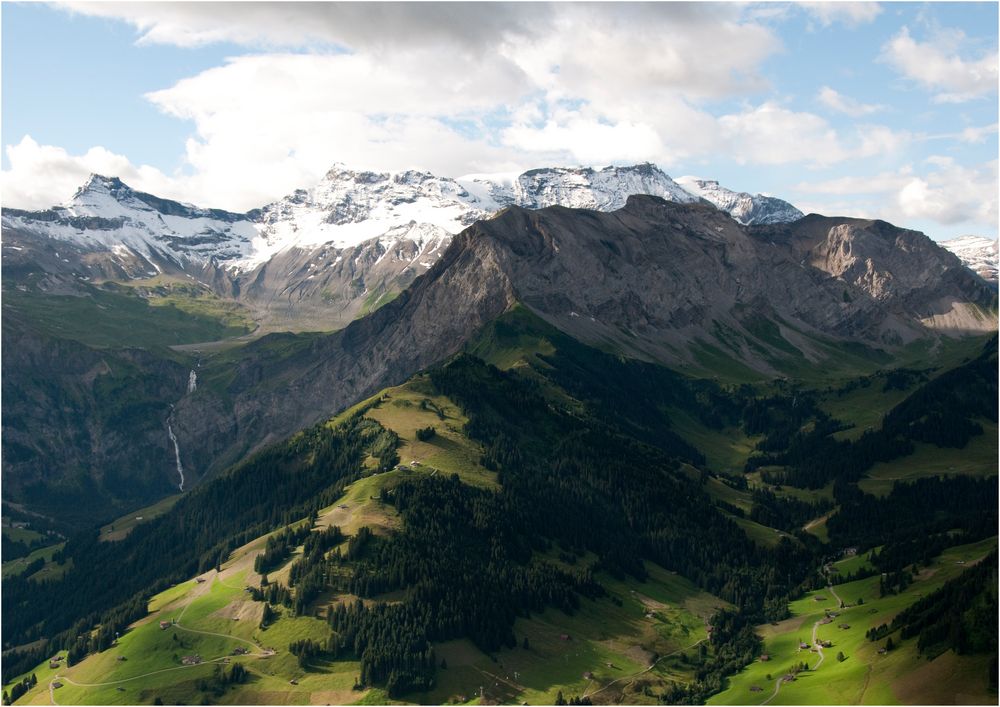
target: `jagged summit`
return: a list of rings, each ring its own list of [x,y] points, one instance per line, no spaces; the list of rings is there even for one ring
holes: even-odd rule
[[[87,179],[75,193],[71,200],[74,201],[92,192],[115,194],[124,188],[131,192],[131,189],[126,186],[118,177],[109,177],[96,173],[91,173]]]
[[[501,206],[515,204],[528,208],[542,208],[553,205],[609,211],[621,208],[630,194],[648,194],[680,203],[692,203],[699,199],[686,191],[658,167],[649,162],[631,166],[610,166],[602,168],[581,167],[575,168],[543,168],[530,170],[512,179],[507,175],[470,175],[457,180],[472,189],[484,190],[492,200]]]
[[[729,213],[734,219],[744,225],[758,225],[790,222],[802,217],[803,213],[787,202],[777,198],[758,194],[754,195],[744,192],[737,192],[721,186],[718,181],[689,176],[684,176],[675,180],[689,192],[707,200],[718,208]]]

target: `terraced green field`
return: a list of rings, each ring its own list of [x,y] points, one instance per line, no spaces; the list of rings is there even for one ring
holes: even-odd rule
[[[683,439],[695,447],[705,455],[708,468],[714,472],[729,475],[742,475],[746,460],[751,454],[759,438],[749,437],[737,428],[729,428],[722,430],[714,430],[702,424],[688,413],[679,409],[671,409],[668,413],[672,427]]]
[[[259,626],[263,604],[250,600],[243,588],[260,580],[252,570],[252,560],[263,548],[263,537],[237,550],[222,568],[161,592],[149,601],[149,615],[129,628],[113,647],[66,669],[64,656],[58,667],[50,669],[48,661],[34,669],[40,683],[18,704],[98,704],[146,704],[158,697],[166,703],[197,703],[205,698],[223,704],[316,704],[386,703],[382,691],[353,691],[360,665],[354,660],[320,661],[304,670],[286,648],[291,641],[303,638],[325,639],[330,633],[325,621],[307,617],[293,617],[279,607],[280,617],[264,630]],[[706,638],[706,619],[725,602],[703,592],[682,577],[654,565],[647,565],[650,577],[645,583],[601,577],[611,596],[597,600],[585,600],[573,616],[552,609],[517,622],[514,629],[520,643],[526,637],[530,647],[504,650],[493,656],[485,655],[467,641],[452,641],[435,646],[449,667],[439,670],[436,690],[411,696],[410,700],[434,704],[461,697],[476,704],[480,685],[486,698],[551,703],[560,690],[566,695],[627,695],[630,701],[649,702],[641,690],[646,686],[660,687],[665,679],[691,679],[693,668],[685,662]],[[378,520],[381,505],[371,499],[379,487],[399,479],[429,472],[420,469],[395,471],[368,477],[350,485],[342,499],[319,515],[318,528],[337,520],[349,531]],[[213,692],[213,674],[237,660],[251,673],[249,682]],[[280,581],[298,552],[269,577]],[[199,656],[198,665],[184,665],[186,656]],[[249,656],[232,656],[236,648],[247,648]],[[321,610],[330,597],[316,606]]]
[[[43,559],[47,562],[44,567],[33,575],[37,579],[41,579],[47,576],[59,576],[69,567],[56,565],[52,560],[52,556],[64,547],[65,542],[59,543],[36,549],[24,558],[20,558],[2,563],[2,574],[4,578],[21,574],[28,565],[37,559]]]

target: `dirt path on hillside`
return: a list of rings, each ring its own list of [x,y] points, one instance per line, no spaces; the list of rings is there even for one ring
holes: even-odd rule
[[[811,635],[811,644],[817,651],[819,658],[815,666],[809,668],[810,672],[817,670],[824,661],[825,657],[823,650],[823,646],[818,642],[817,635],[818,629],[825,619],[821,618],[814,622]],[[773,692],[761,705],[767,704],[779,694],[781,686],[786,680],[787,674],[779,677],[775,682],[775,688]],[[839,597],[831,584],[827,584],[827,588],[836,600],[838,607],[843,604],[843,600]]]
[[[662,656],[655,661],[647,668],[634,674],[617,679],[590,693],[590,688],[584,692],[583,697],[594,696],[618,683],[629,679],[632,683],[642,675],[654,669],[658,663],[667,658],[697,646],[708,639],[702,639],[690,645],[676,650]]]
[[[810,521],[804,525],[802,529],[808,532],[813,528],[829,519],[832,515],[834,511],[831,511],[823,515]]]
[[[227,655],[203,661],[195,664],[170,667],[118,680],[96,683],[81,683],[63,675],[56,675],[50,680],[49,687],[50,698],[53,705],[59,704],[56,700],[54,682],[61,681],[79,687],[103,687],[117,685],[145,678],[154,675],[197,667],[204,665],[226,661],[231,656]],[[209,590],[213,582],[218,578],[216,574],[210,582],[205,582],[194,589],[195,593],[173,624],[172,628],[196,634],[207,635],[236,641],[253,647],[256,652],[244,654],[248,657],[267,658],[275,655],[275,650],[265,649],[260,645],[248,640],[229,634],[225,634],[194,629],[183,626],[180,621],[189,606],[198,598]]]

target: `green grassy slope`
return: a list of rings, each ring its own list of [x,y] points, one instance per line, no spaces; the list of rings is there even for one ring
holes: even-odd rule
[[[82,296],[52,295],[36,292],[23,292],[15,288],[4,288],[3,314],[13,313],[20,316],[45,333],[62,338],[73,339],[95,347],[159,347],[213,340],[243,335],[251,331],[254,325],[245,309],[240,305],[222,300],[196,285],[181,283],[137,283],[129,287],[109,284],[103,287],[88,286]]]
[[[220,567],[151,597],[148,616],[132,625],[112,648],[69,668],[37,666],[39,685],[22,700],[29,703],[120,704],[166,702],[378,704],[388,700],[382,689],[353,690],[361,662],[351,655],[319,660],[304,668],[288,651],[289,642],[307,637],[322,642],[331,632],[325,619],[332,606],[356,601],[356,595],[328,589],[299,617],[278,606],[279,616],[265,628],[260,626],[263,604],[252,601],[243,588],[261,583],[252,562],[265,548],[266,535],[237,548]],[[671,682],[692,682],[707,635],[706,620],[723,602],[666,569],[647,562],[649,580],[615,579],[598,570],[595,575],[609,596],[583,600],[572,616],[551,608],[518,618],[513,626],[518,646],[486,654],[466,639],[435,642],[438,667],[433,690],[404,696],[412,702],[551,703],[560,691],[565,697],[588,696],[596,702],[655,703]],[[364,527],[386,536],[402,527],[397,508],[379,497],[403,481],[455,473],[464,484],[491,491],[498,487],[498,474],[481,465],[484,450],[462,430],[468,420],[455,401],[435,391],[428,376],[418,376],[403,385],[387,389],[342,414],[332,424],[363,408],[365,416],[399,435],[399,465],[381,473],[375,456],[362,460],[363,474],[314,518],[287,518],[281,522],[312,523],[317,529],[336,524],[350,537]],[[781,686],[770,703],[912,702],[924,674],[909,644],[883,657],[864,637],[864,630],[884,621],[942,583],[996,545],[994,540],[948,551],[901,595],[878,598],[878,577],[835,587],[836,593],[851,605],[863,596],[865,605],[849,607],[841,614],[849,629],[836,628],[839,621],[817,627],[818,638],[835,641],[819,669]],[[820,654],[798,649],[799,640],[811,641],[812,626],[839,603],[831,590],[819,590],[791,604],[792,619],[758,627],[771,660],[746,667],[711,702],[721,704],[763,703],[792,664],[805,660],[815,667]],[[546,386],[540,369],[551,364],[557,335],[536,328],[531,314],[520,308],[471,348],[504,368],[537,367],[524,375]],[[683,439],[706,452],[706,468],[736,477],[755,441],[732,428],[713,430],[681,409],[668,410],[673,428]],[[936,672],[962,675],[971,696],[991,694],[976,673],[978,661],[945,654],[932,663]],[[749,512],[752,496],[706,475],[702,489],[715,499]],[[771,548],[783,537],[777,530],[733,515],[733,520],[754,542]],[[250,680],[223,689],[213,677],[219,665],[245,664]],[[817,491],[770,487],[780,495],[801,500],[832,499],[832,483]],[[135,516],[167,512],[171,499],[116,521],[114,532],[124,535],[136,525]],[[291,562],[305,554],[301,545],[281,565],[267,573],[271,582],[288,583]],[[580,569],[596,558],[586,553],[569,560],[535,549],[533,557],[557,565],[571,561]],[[406,601],[407,588],[363,600],[366,605]],[[274,355],[301,344],[302,337],[272,338]],[[855,571],[865,562],[862,556],[837,563],[841,572]],[[694,480],[702,475],[692,462],[681,468]],[[433,426],[435,436],[419,441],[416,431]],[[183,656],[200,655],[199,665],[183,665]],[[569,397],[569,392],[552,384],[545,392]],[[959,687],[949,677],[936,695]],[[231,655],[240,646],[251,650],[248,656]],[[817,522],[815,534],[824,538],[824,525]],[[178,622],[162,631],[159,621]],[[757,473],[749,481],[766,487]],[[62,687],[49,689],[58,674]],[[836,652],[843,651],[848,659],[837,662]],[[622,404],[622,418],[632,411]],[[583,398],[571,402],[583,409]]]
[[[138,525],[144,522],[148,522],[168,512],[183,495],[175,494],[148,506],[128,513],[101,528],[100,533],[100,539],[104,541],[116,541],[125,537]]]
[[[867,493],[881,496],[888,494],[896,481],[909,481],[928,476],[940,476],[963,475],[988,477],[998,475],[998,427],[996,423],[980,419],[984,434],[972,437],[964,449],[944,448],[917,442],[915,451],[912,455],[889,462],[876,464],[859,483],[859,487]]]
[[[886,641],[870,642],[865,636],[866,630],[891,621],[897,613],[961,573],[969,564],[978,561],[996,547],[996,538],[947,550],[918,575],[917,580],[902,593],[879,598],[878,576],[811,592],[791,604],[792,619],[757,627],[769,660],[755,662],[728,680],[727,689],[709,699],[709,704],[879,704],[920,703],[931,704],[996,703],[996,692],[988,689],[988,656],[957,656],[951,651],[930,662],[917,655],[915,638],[901,643],[895,633],[897,648],[885,654],[878,653]],[[776,683],[800,662],[806,662],[811,670],[798,673],[795,680],[782,682],[775,696]],[[823,649],[823,658],[812,648],[800,649],[801,641],[813,647],[813,627],[816,626],[816,640],[832,641],[832,647]],[[864,561],[864,557],[846,559],[835,564],[844,573],[858,568]],[[839,614],[830,622],[819,624],[829,611]],[[846,659],[841,662],[836,657],[842,652]],[[927,681],[928,671],[937,677]],[[837,597],[847,605],[841,609]]]

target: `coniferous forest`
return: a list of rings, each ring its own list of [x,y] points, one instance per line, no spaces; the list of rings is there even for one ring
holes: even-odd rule
[[[433,687],[439,664],[432,644],[454,638],[468,638],[486,654],[520,644],[515,619],[552,607],[572,615],[583,597],[601,597],[606,593],[598,576],[645,579],[645,559],[677,572],[735,607],[712,617],[711,651],[696,673],[696,681],[661,696],[667,702],[700,702],[723,687],[725,677],[755,659],[761,644],[752,627],[787,617],[789,602],[816,585],[817,570],[831,553],[850,546],[879,549],[871,563],[884,577],[884,592],[906,585],[909,568],[927,562],[946,548],[992,536],[997,524],[997,478],[936,477],[898,484],[881,498],[863,493],[853,482],[874,460],[898,456],[914,440],[957,445],[960,434],[942,431],[915,410],[948,420],[990,416],[988,368],[995,363],[995,340],[981,356],[926,384],[886,415],[881,428],[852,442],[835,442],[828,435],[844,426],[821,411],[808,391],[760,395],[751,385],[729,389],[685,379],[656,365],[621,360],[567,340],[528,373],[503,371],[465,353],[430,371],[433,389],[452,399],[468,419],[463,432],[482,446],[481,465],[497,473],[495,490],[464,485],[457,476],[437,475],[399,482],[371,501],[392,508],[401,520],[400,530],[377,536],[364,526],[346,541],[342,530],[335,526],[313,533],[310,519],[364,473],[363,459],[374,459],[377,471],[391,469],[399,460],[397,435],[365,416],[365,407],[333,425],[321,424],[265,450],[194,490],[163,517],[139,526],[124,541],[99,542],[96,531],[71,537],[62,554],[74,563],[60,580],[37,583],[16,576],[3,582],[4,645],[43,641],[38,648],[5,656],[4,678],[19,675],[55,648],[69,650],[69,665],[96,651],[107,649],[117,632],[145,614],[145,600],[160,589],[221,564],[235,547],[275,529],[253,564],[255,571],[266,576],[253,598],[266,604],[262,626],[271,620],[277,606],[293,615],[309,615],[313,601],[326,591],[356,594],[354,603],[336,605],[328,614],[329,638],[294,642],[289,649],[304,667],[319,656],[360,660],[359,686],[384,686],[392,698]],[[749,518],[791,534],[774,547],[763,547],[746,536],[732,520],[745,514],[734,506],[722,506],[704,491],[704,455],[672,431],[667,405],[684,406],[708,426],[736,425],[761,436],[758,452],[788,469],[782,483],[808,485],[834,480],[835,510],[828,521],[829,547],[799,529],[807,520],[834,509],[834,503],[800,501],[756,488]],[[996,650],[976,625],[995,613],[995,557],[896,618],[903,637],[919,636],[921,651],[940,651],[946,645],[965,651]],[[287,584],[266,581],[298,546],[303,550],[291,564]],[[589,554],[597,559],[567,568],[545,560],[552,552],[571,559]],[[366,605],[362,600],[405,589],[405,599],[399,603]],[[553,391],[571,394],[582,406],[557,403]],[[836,456],[846,466],[822,466],[816,460]],[[727,485],[746,487],[745,478],[725,479]],[[953,424],[972,435],[972,423]]]

